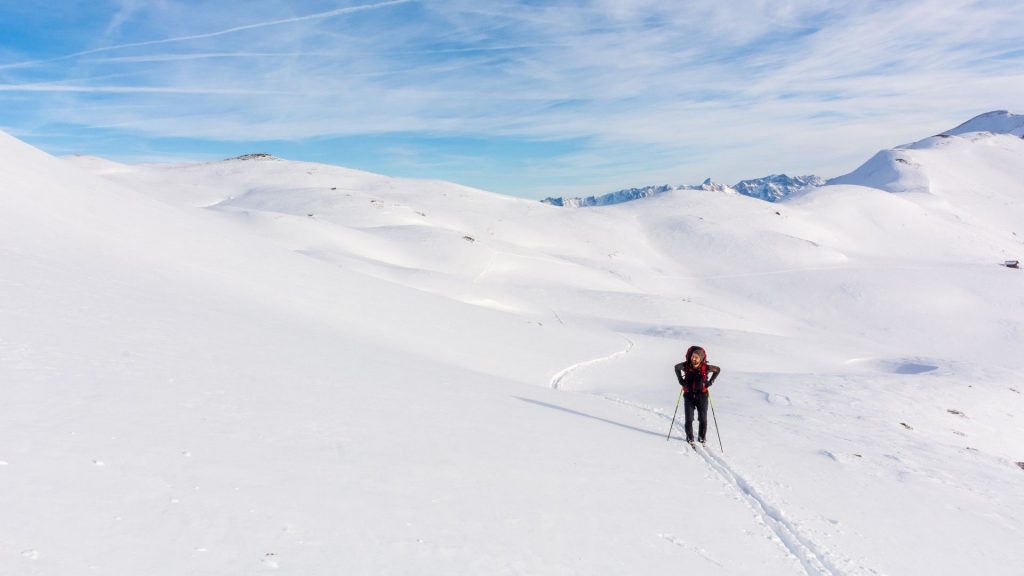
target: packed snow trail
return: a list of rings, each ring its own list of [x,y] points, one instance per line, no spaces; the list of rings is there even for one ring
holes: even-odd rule
[[[724,458],[703,447],[697,447],[696,451],[719,476],[742,495],[761,521],[771,530],[790,553],[797,558],[809,576],[839,576],[844,573],[829,561],[828,554],[820,550],[812,541],[801,535],[779,509],[773,505],[762,495],[742,476],[735,472]]]
[[[552,389],[559,390],[563,380],[577,370],[584,367],[598,363],[608,361],[629,353],[632,349],[634,345],[633,341],[627,338],[623,337],[626,341],[627,345],[625,349],[614,353],[610,355],[589,360],[574,364],[564,369],[551,378],[550,386]]]
[[[724,457],[701,447],[694,450],[704,460],[705,464],[749,506],[760,523],[766,527],[787,553],[797,560],[807,576],[841,576],[845,573],[829,558],[836,553],[823,550],[811,540],[800,533],[779,508],[763,495],[741,474],[736,471]],[[558,390],[565,379],[580,369],[601,362],[609,361],[627,354],[632,350],[634,343],[626,337],[627,346],[624,350],[605,356],[571,365],[554,376],[551,381],[551,388]],[[654,414],[659,417],[669,419],[660,410],[616,397],[601,395],[604,399]],[[875,571],[857,567],[854,573],[876,574]],[[671,432],[677,431],[681,423],[673,427]],[[843,563],[853,565],[850,561],[844,559]]]
[[[792,522],[788,520],[782,510],[756,489],[752,483],[730,465],[724,455],[717,454],[711,450],[699,445],[694,450],[718,477],[744,500],[755,514],[761,524],[767,527],[786,551],[798,560],[808,576],[842,576],[847,573],[840,569],[831,558],[839,556],[835,552],[822,549],[810,539],[799,532]],[[670,419],[661,410],[612,396],[601,396],[602,398],[653,414],[661,418]],[[842,563],[850,566],[853,574],[879,574],[874,570],[858,566],[848,559],[841,559]],[[678,432],[683,424],[676,424],[671,431]]]
[[[701,446],[695,448],[694,452],[701,456],[707,466],[752,510],[759,523],[765,526],[788,554],[795,558],[808,576],[842,576],[846,573],[830,558],[837,557],[836,553],[822,549],[809,538],[801,534],[791,521],[787,519],[782,510],[755,488],[753,484],[729,464],[725,457]],[[583,367],[616,359],[629,353],[634,348],[634,341],[622,336],[628,342],[625,349],[609,355],[573,364],[556,374],[551,381],[551,389],[559,390],[564,380]],[[659,409],[609,395],[598,395],[603,399],[647,412],[666,419],[671,419]],[[841,563],[849,566],[853,574],[877,574],[876,571],[857,566],[849,559],[841,559]],[[676,418],[676,424],[670,429],[670,435],[682,429],[681,418]]]

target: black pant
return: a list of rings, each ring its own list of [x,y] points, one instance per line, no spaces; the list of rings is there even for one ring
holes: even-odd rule
[[[685,425],[686,436],[688,441],[693,441],[693,422],[694,410],[696,408],[699,420],[698,440],[702,442],[705,440],[707,427],[708,395],[705,391],[705,393],[688,393],[684,394]]]

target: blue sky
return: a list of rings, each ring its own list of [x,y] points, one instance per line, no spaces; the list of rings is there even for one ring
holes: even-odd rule
[[[523,197],[597,194],[631,186],[698,183],[707,177],[726,183],[773,173],[837,175],[850,171],[876,151],[948,129],[980,113],[999,108],[1024,113],[1024,4],[1018,0],[780,1],[749,0],[674,2],[645,0],[543,1],[394,0],[381,2],[256,0],[227,3],[157,0],[0,2],[0,128],[53,154],[92,154],[127,162],[209,160],[253,152],[341,165],[390,175],[442,179]]]

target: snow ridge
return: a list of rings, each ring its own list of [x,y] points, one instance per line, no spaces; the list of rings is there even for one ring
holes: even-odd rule
[[[985,113],[975,117],[952,129],[942,133],[942,135],[951,136],[975,132],[989,132],[995,134],[1009,134],[1024,138],[1024,115],[1017,115],[1004,110]]]

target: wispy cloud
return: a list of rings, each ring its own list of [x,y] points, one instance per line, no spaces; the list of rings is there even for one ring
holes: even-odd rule
[[[418,146],[409,135],[528,142],[573,142],[555,157],[526,159],[526,146],[509,151],[509,163],[493,162],[495,181],[511,182],[529,161],[531,178],[516,189],[549,190],[568,181],[570,173],[595,192],[654,181],[691,182],[709,176],[728,181],[780,171],[834,174],[849,170],[879,147],[894,145],[949,128],[975,114],[1024,102],[1024,54],[1017,35],[1024,22],[1024,5],[1016,0],[794,1],[741,0],[668,3],[655,0],[436,2],[402,0],[305,11],[291,2],[260,0],[241,12],[199,10],[180,4],[127,3],[96,28],[107,44],[0,64],[0,123],[27,129],[48,125],[118,128],[137,137],[206,139],[211,141],[272,140],[296,141],[401,134],[403,151]],[[451,172],[429,174],[459,180],[461,151],[444,150],[428,138],[416,153],[419,165],[446,166]],[[39,97],[15,100],[20,92]],[[487,187],[486,177],[472,182]]]

